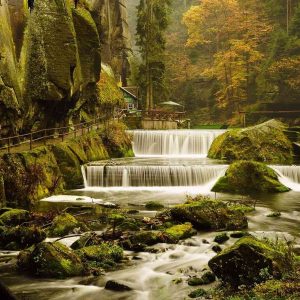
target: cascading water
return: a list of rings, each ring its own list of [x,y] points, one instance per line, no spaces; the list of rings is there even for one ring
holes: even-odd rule
[[[133,136],[133,150],[136,157],[155,157],[159,156],[168,157],[206,157],[210,146],[215,138],[225,132],[225,130],[149,130],[135,130],[130,132]]]
[[[134,187],[141,188],[158,187],[202,187],[211,188],[216,181],[223,175],[227,169],[227,165],[187,165],[159,166],[151,165],[103,166],[95,166],[89,165],[84,167],[85,187],[88,188],[96,187],[100,188],[119,187],[127,188]]]
[[[300,166],[295,166],[297,165],[291,166],[277,166],[273,165],[275,166],[270,166],[279,176],[279,181],[283,184],[289,188],[294,191],[300,191]]]

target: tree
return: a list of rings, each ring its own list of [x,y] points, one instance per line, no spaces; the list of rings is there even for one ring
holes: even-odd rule
[[[164,35],[166,29],[168,25],[168,8],[170,4],[170,0],[141,0],[138,6],[137,29],[137,45],[139,48],[141,54],[142,62],[139,71],[141,85],[146,88],[146,110],[154,108],[154,91],[159,92],[164,89],[163,81],[164,82],[165,67],[164,60],[165,43],[166,43]]]

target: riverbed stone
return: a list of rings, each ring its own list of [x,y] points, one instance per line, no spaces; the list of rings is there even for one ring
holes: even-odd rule
[[[247,219],[243,212],[236,210],[232,209],[225,203],[221,201],[209,199],[201,198],[195,198],[190,200],[184,204],[178,205],[174,207],[170,210],[171,215],[174,220],[184,222],[188,222],[192,223],[194,227],[198,229],[227,230],[233,230],[247,228],[248,224]]]
[[[54,237],[59,236],[64,236],[74,232],[75,230],[78,234],[78,232],[82,232],[88,230],[88,229],[84,223],[79,222],[76,218],[71,215],[67,213],[63,213],[63,214],[56,216],[53,221],[51,226],[48,230],[49,235]]]
[[[90,232],[83,234],[80,238],[71,245],[71,248],[75,250],[83,248],[88,246],[92,246],[101,244],[103,241],[101,237],[101,236],[94,232]]]
[[[278,177],[275,171],[263,163],[256,162],[252,161],[237,161],[230,165],[226,172],[225,176],[220,178],[211,191],[217,192],[232,193],[244,194],[265,193],[277,193],[286,192],[291,190],[279,182]]]
[[[30,217],[29,211],[21,209],[10,209],[0,215],[0,222],[5,225],[10,226],[14,226],[19,225],[25,222],[29,221]]]
[[[188,285],[193,286],[204,285],[209,284],[215,281],[216,279],[214,274],[210,271],[206,271],[201,277],[193,277],[188,280]]]
[[[251,160],[268,163],[277,164],[289,164],[293,162],[293,151],[292,144],[284,133],[285,125],[277,120],[271,120],[261,124],[243,129],[234,129],[226,132],[215,139],[210,148],[208,154],[208,158],[219,159],[225,159],[229,161],[240,160]]]
[[[217,277],[224,282],[234,287],[237,287],[241,285],[253,285],[264,281],[270,278],[280,278],[288,267],[285,263],[284,254],[278,250],[273,248],[270,244],[265,241],[261,241],[252,236],[246,236],[237,241],[234,245],[224,250],[210,260],[208,264],[209,266]]]
[[[170,236],[171,240],[173,240],[175,243],[182,239],[184,239],[188,238],[197,233],[193,228],[192,224],[190,223],[186,223],[184,224],[175,225],[171,227],[170,227],[165,230],[165,233]]]
[[[33,226],[28,226],[30,227],[22,226],[10,227],[0,226],[0,248],[7,250],[21,250],[29,247],[35,244],[42,242],[46,237],[45,231],[37,227]]]
[[[74,252],[67,247],[62,244],[58,242],[51,243],[43,242],[25,250],[21,251],[18,257],[18,265],[20,269],[27,272],[32,275],[43,277],[56,278],[62,278],[82,275],[84,272],[84,268],[81,260],[79,256]]]
[[[229,241],[229,238],[227,234],[228,233],[222,233],[218,234],[214,239],[214,243],[215,242],[219,244],[222,244],[226,242],[228,239]]]
[[[105,286],[105,290],[106,289],[119,292],[130,291],[133,289],[127,285],[123,283],[112,280],[110,280],[108,281],[107,282]]]

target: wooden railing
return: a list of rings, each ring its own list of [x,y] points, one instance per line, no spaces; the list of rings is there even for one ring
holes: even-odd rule
[[[93,129],[99,129],[100,124],[103,124],[103,117],[98,117],[91,121],[72,125],[73,126],[57,127],[44,129],[20,135],[11,136],[11,137],[0,138],[0,151],[7,151],[9,154],[13,148],[20,147],[24,144],[25,150],[32,150],[35,146],[39,146],[42,144],[46,145],[47,141],[52,140],[59,139],[63,141],[71,135],[75,138],[89,132]],[[28,145],[28,147],[25,146]]]
[[[174,112],[158,110],[151,110],[147,111],[143,111],[142,113],[142,117],[145,118],[149,118],[152,120],[163,120],[178,121],[183,119],[185,115],[185,112]]]

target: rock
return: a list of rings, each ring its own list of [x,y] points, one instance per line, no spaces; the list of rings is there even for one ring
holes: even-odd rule
[[[58,278],[62,278],[82,275],[84,271],[83,265],[78,255],[68,248],[62,244],[58,242],[50,243],[42,242],[28,249],[21,251],[18,257],[18,265],[20,269],[29,273],[29,274],[41,277]]]
[[[247,233],[249,232],[240,231],[236,231],[238,232],[234,232],[230,234],[230,237],[233,238],[240,238],[251,234]]]
[[[7,300],[18,300],[8,288],[1,282],[0,283],[0,299]]]
[[[20,225],[25,222],[28,222],[30,218],[30,215],[28,211],[27,210],[17,209],[9,209],[9,210],[0,215],[0,222],[2,222],[2,224],[9,226],[13,226]]]
[[[0,248],[7,250],[21,250],[29,247],[35,244],[42,242],[46,237],[45,231],[37,227],[15,226],[17,227],[0,227]]]
[[[123,257],[123,249],[117,245],[109,243],[101,243],[100,245],[88,246],[75,251],[81,259],[81,260],[87,264],[88,268],[96,268],[100,269],[109,270],[113,269],[117,263],[121,261]]]
[[[186,222],[190,222],[198,229],[228,230],[240,229],[247,228],[248,224],[244,213],[230,208],[226,203],[219,201],[208,199],[199,199],[195,198],[187,203],[173,207],[170,211],[172,217],[175,221]]]
[[[215,253],[219,253],[223,250],[222,249],[219,245],[214,245],[212,248],[212,249]]]
[[[203,244],[210,244],[208,240],[204,239],[202,241]]]
[[[171,240],[173,240],[175,243],[182,239],[184,239],[188,238],[197,233],[193,228],[191,223],[184,223],[186,224],[175,225],[165,230],[165,233],[170,236]]]
[[[215,276],[212,272],[208,271],[206,271],[200,278],[198,277],[193,277],[188,280],[188,285],[193,286],[209,284],[215,281]]]
[[[190,299],[191,298],[206,297],[208,295],[207,291],[203,290],[205,289],[200,288],[199,289],[192,291],[189,295]]]
[[[116,282],[118,281],[111,280],[107,281],[107,282],[105,286],[105,290],[106,289],[114,291],[122,292],[126,291],[130,291],[133,289],[128,286],[122,283]]]
[[[63,213],[63,214],[56,216],[53,221],[51,226],[48,231],[50,236],[56,237],[63,236],[67,235],[71,233],[76,229],[82,231],[87,230],[86,226],[78,221],[77,222],[76,218],[71,215],[67,213]]]
[[[228,239],[229,241],[229,238],[227,234],[228,233],[222,233],[218,234],[214,239],[214,243],[215,242],[219,244],[222,244],[226,242]]]
[[[80,249],[84,247],[90,246],[97,245],[101,244],[103,241],[101,237],[101,236],[94,232],[91,232],[83,234],[78,240],[76,240],[71,246],[71,248],[75,250]]]
[[[215,139],[209,150],[208,157],[216,159],[225,159],[230,161],[237,160],[251,160],[268,163],[277,164],[291,164],[293,161],[293,156],[292,145],[291,143],[284,133],[285,125],[278,121],[274,120],[271,120],[259,125],[243,129],[236,129],[230,130]]]
[[[272,218],[277,218],[281,216],[281,212],[274,212],[269,214],[266,216]]]
[[[156,201],[151,201],[147,202],[145,206],[147,208],[145,209],[152,210],[159,210],[164,208],[164,205]]]
[[[220,279],[236,288],[241,285],[253,285],[264,281],[272,277],[275,278],[280,278],[286,268],[290,268],[285,263],[284,254],[275,249],[266,242],[260,241],[251,236],[246,236],[237,241],[233,246],[226,249],[211,259],[208,264],[216,276]]]
[[[286,192],[291,190],[279,182],[278,177],[275,171],[270,168],[266,165],[262,163],[250,161],[237,161],[231,164],[226,172],[225,176],[220,178],[211,191],[217,192],[232,193],[244,194],[267,193],[277,193]]]

